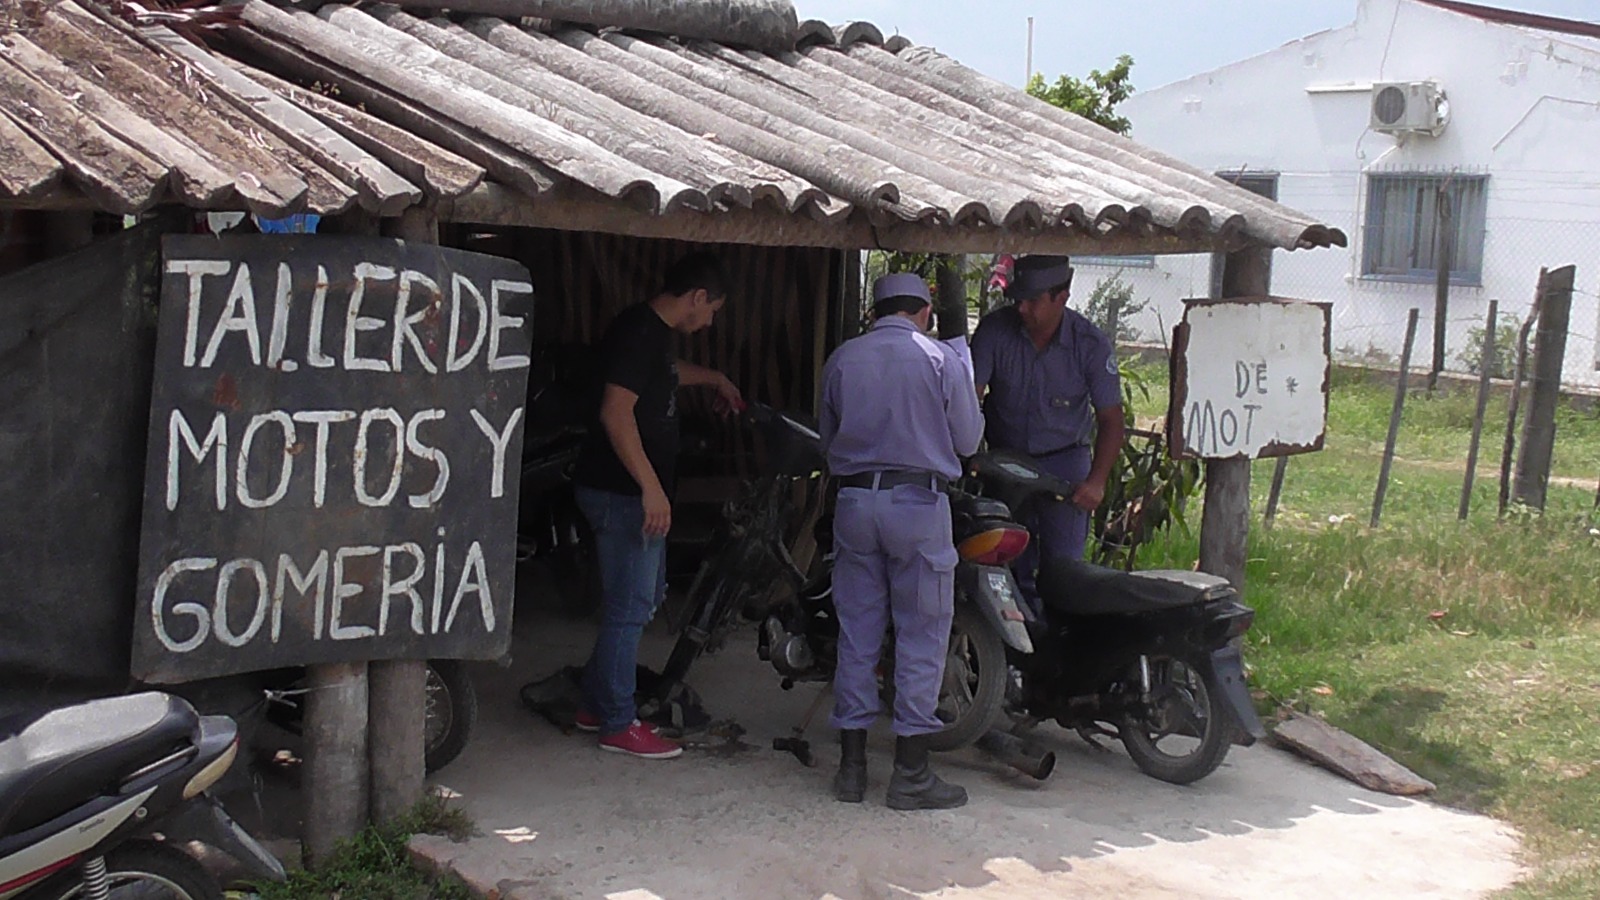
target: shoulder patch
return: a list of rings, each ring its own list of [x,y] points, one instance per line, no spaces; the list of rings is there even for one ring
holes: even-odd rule
[[[1120,374],[1115,356],[1112,355],[1107,357],[1105,366],[1107,374],[1114,375]]]

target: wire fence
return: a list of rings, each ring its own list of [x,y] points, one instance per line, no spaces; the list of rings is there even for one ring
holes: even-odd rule
[[[1508,375],[1516,333],[1533,304],[1540,268],[1576,265],[1577,277],[1567,335],[1563,380],[1570,389],[1600,392],[1600,223],[1514,218],[1491,219],[1483,231],[1482,246],[1471,270],[1454,272],[1443,321],[1435,322],[1436,287],[1433,277],[1377,275],[1361,271],[1367,263],[1360,230],[1350,227],[1349,213],[1306,211],[1314,218],[1342,226],[1352,240],[1349,248],[1273,253],[1271,280],[1273,295],[1332,303],[1332,351],[1336,361],[1391,368],[1398,365],[1409,309],[1420,310],[1413,367],[1431,369],[1436,326],[1445,331],[1443,371],[1476,375],[1481,360],[1489,301],[1498,300],[1497,375]],[[1122,340],[1162,343],[1183,316],[1183,299],[1209,297],[1221,260],[1208,254],[1155,257],[1080,257],[1073,302],[1083,304],[1096,288],[1115,280],[1129,292],[1119,329]]]

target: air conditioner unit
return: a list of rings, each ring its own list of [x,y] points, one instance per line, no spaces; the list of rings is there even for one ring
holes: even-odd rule
[[[1372,130],[1391,134],[1424,133],[1436,137],[1443,131],[1449,120],[1449,105],[1443,89],[1434,81],[1412,82],[1377,82],[1372,87],[1370,109],[1370,126]]]

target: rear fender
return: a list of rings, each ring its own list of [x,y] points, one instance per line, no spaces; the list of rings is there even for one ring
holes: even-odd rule
[[[1009,568],[963,562],[957,565],[958,601],[964,598],[976,607],[1001,636],[1007,646],[1021,653],[1032,654],[1034,649],[1019,602],[1020,593]]]
[[[1226,704],[1246,738],[1239,743],[1247,746],[1266,736],[1265,728],[1256,712],[1247,687],[1243,668],[1241,649],[1236,645],[1229,645],[1211,652],[1209,661],[1215,682],[1221,691]]]

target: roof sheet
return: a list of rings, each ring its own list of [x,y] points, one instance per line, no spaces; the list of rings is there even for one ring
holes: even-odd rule
[[[947,57],[861,23],[839,28],[805,22],[794,52],[767,53],[704,41],[583,27],[538,28],[495,17],[425,18],[394,6],[323,5],[317,12],[249,0],[237,27],[212,31],[207,50],[163,25],[130,26],[97,5],[62,0],[28,30],[0,38],[0,200],[16,205],[71,189],[105,210],[127,212],[170,201],[207,209],[247,209],[271,217],[299,211],[338,213],[359,206],[387,216],[417,202],[449,201],[491,181],[533,200],[579,191],[617,200],[644,215],[760,209],[822,223],[902,223],[1023,235],[1065,231],[1096,238],[1153,236],[1256,241],[1284,249],[1346,243],[1342,233],[965,68]]]

